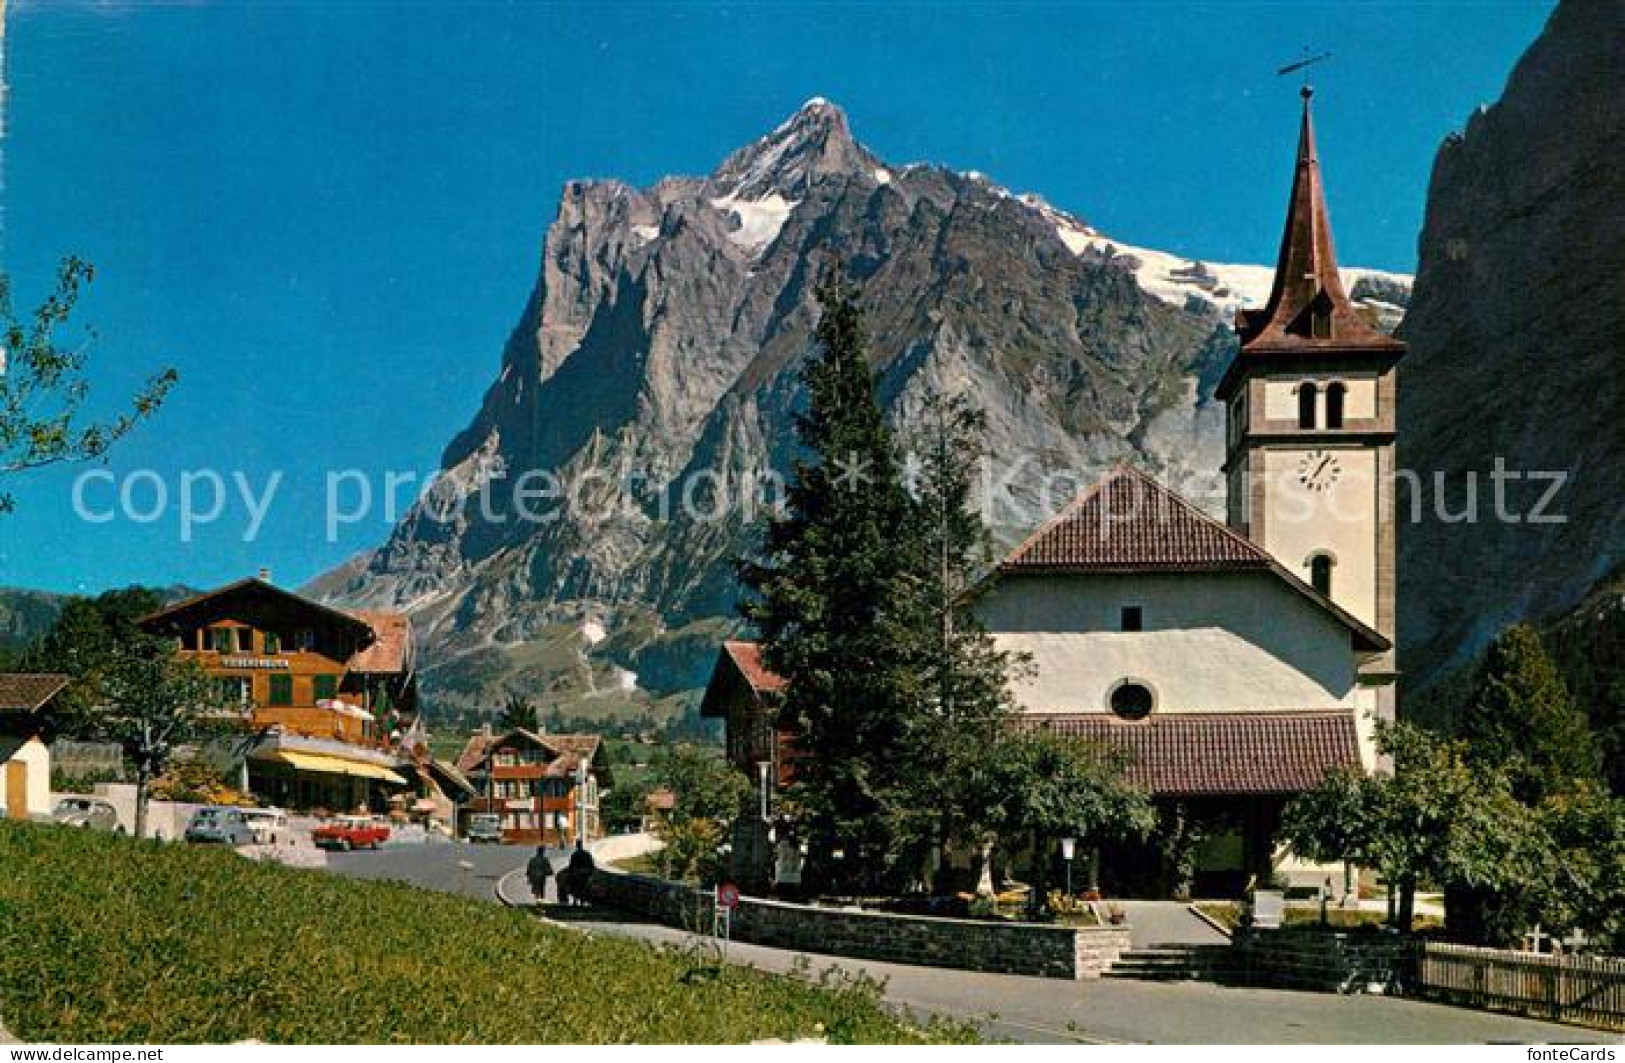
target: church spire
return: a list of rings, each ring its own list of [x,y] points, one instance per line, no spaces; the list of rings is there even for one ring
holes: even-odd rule
[[[1272,288],[1266,307],[1258,310],[1245,310],[1238,313],[1237,328],[1244,351],[1301,347],[1398,346],[1396,342],[1367,323],[1352,306],[1339,275],[1316,143],[1311,104],[1314,90],[1306,84],[1301,91],[1303,106],[1293,185]]]

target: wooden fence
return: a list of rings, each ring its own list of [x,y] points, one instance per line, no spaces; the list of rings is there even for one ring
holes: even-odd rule
[[[1625,1030],[1625,960],[1577,955],[1546,955],[1449,944],[1427,943],[1416,958],[1415,987],[1419,995],[1465,1005],[1615,1030]]]

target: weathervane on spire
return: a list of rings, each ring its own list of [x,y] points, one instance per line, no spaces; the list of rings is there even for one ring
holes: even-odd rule
[[[1313,88],[1309,80],[1308,68],[1316,64],[1331,58],[1331,52],[1324,52],[1314,55],[1310,55],[1310,48],[1306,45],[1304,49],[1304,59],[1280,67],[1277,72],[1278,77],[1299,71],[1303,71],[1303,82],[1300,93],[1306,99],[1313,95]]]

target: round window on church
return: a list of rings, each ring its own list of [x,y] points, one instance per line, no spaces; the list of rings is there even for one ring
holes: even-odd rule
[[[1142,683],[1131,681],[1124,681],[1116,686],[1110,693],[1110,709],[1114,714],[1123,719],[1133,721],[1143,720],[1150,715],[1154,705],[1154,697],[1150,688]]]

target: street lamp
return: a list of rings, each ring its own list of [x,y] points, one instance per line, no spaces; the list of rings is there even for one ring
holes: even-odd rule
[[[1073,900],[1072,875],[1072,864],[1075,854],[1076,839],[1072,837],[1065,837],[1060,840],[1061,852],[1065,866],[1066,886],[1066,892],[1069,908]]]
[[[765,760],[757,762],[758,773],[760,782],[759,805],[759,816],[763,823],[770,822],[769,809],[769,799],[768,788],[771,763]]]

